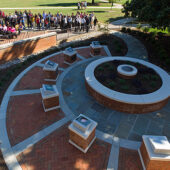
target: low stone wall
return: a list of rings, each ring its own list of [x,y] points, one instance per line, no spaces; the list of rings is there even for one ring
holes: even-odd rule
[[[135,114],[139,114],[152,112],[158,110],[159,110],[163,107],[168,103],[169,98],[166,99],[156,103],[150,104],[136,104],[126,103],[119,101],[117,101],[113,99],[111,99],[103,95],[102,95],[89,86],[89,85],[86,80],[86,88],[90,95],[94,97],[98,102],[105,106],[114,110],[116,110],[122,112],[130,113]]]
[[[155,111],[159,110],[163,107],[168,103],[170,96],[170,92],[169,94],[170,89],[169,85],[170,81],[169,75],[162,69],[158,67],[157,66],[145,61],[133,58],[126,57],[122,57],[116,56],[118,57],[108,57],[99,59],[92,62],[86,67],[85,74],[85,78],[86,86],[87,90],[91,96],[92,96],[100,103],[105,106],[110,108],[121,112],[134,113],[140,114],[141,113],[146,113]],[[97,66],[101,64],[109,61],[113,61],[114,60],[121,60],[126,61],[137,62],[146,66],[154,70],[161,77],[162,81],[163,82],[161,87],[157,90],[151,93],[147,94],[141,94],[135,95],[123,93],[118,92],[114,90],[112,90],[103,85],[95,78],[94,71]]]
[[[33,37],[18,41],[15,42],[2,45],[0,45],[0,64],[2,64],[10,60],[16,59],[17,58],[21,58],[24,56],[26,56],[35,53],[45,50],[51,47],[56,45],[56,34],[54,31],[53,33],[49,33],[42,35]]]

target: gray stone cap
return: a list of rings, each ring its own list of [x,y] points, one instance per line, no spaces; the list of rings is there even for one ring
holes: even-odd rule
[[[73,122],[68,126],[69,130],[73,131],[75,133],[81,137],[86,140],[92,132],[96,127],[97,126],[97,122],[96,122],[93,120],[84,115],[82,116],[88,119],[92,122],[90,127],[84,132],[82,131],[78,128],[74,126]]]
[[[52,86],[54,90],[54,91],[51,92],[47,91],[44,90],[44,83],[42,88],[40,88],[41,95],[43,99],[46,99],[59,96],[59,93],[57,89],[56,85],[52,85]]]
[[[103,46],[99,45],[90,44],[90,47],[94,49],[97,49],[102,47]]]
[[[36,36],[29,38],[28,38],[21,40],[10,43],[5,43],[7,44],[0,45],[0,50],[6,48],[10,47],[14,45],[20,44],[28,41],[35,41],[39,39],[48,37],[56,35],[56,32],[53,32],[45,34]]]
[[[55,64],[53,66],[48,64],[48,63],[52,61],[49,60],[47,61],[46,62],[43,68],[44,71],[56,71],[58,68],[58,64],[53,62],[51,62]]]
[[[155,137],[157,136],[144,135],[143,136],[142,135],[143,141],[147,150],[148,154],[150,158],[150,160],[157,160],[166,161],[170,161],[170,154],[164,154],[154,153],[154,151],[152,147],[151,142],[149,140],[150,137]]]
[[[126,103],[133,104],[150,104],[159,102],[164,100],[170,97],[170,77],[167,72],[164,71],[164,70],[157,66],[146,61],[134,58],[126,57],[121,57],[117,56],[119,57],[107,57],[100,59],[94,61],[89,64],[86,68],[85,73],[85,77],[86,81],[90,87],[100,94],[110,99]],[[161,88],[156,91],[152,93],[140,95],[127,94],[118,92],[110,89],[104,86],[95,78],[94,73],[95,68],[99,65],[105,62],[109,61],[113,61],[114,60],[119,60],[126,61],[137,62],[151,68],[157,72],[161,78],[162,80],[162,84]]]
[[[133,66],[128,64],[122,64],[118,66],[117,69],[118,73],[123,75],[126,76],[132,76],[136,75],[138,71],[137,71],[136,67]],[[128,67],[132,69],[132,71],[127,71],[122,68],[124,67]]]
[[[70,47],[69,47],[64,50],[66,51],[63,51],[64,54],[68,56],[72,56],[78,53],[77,52],[75,49],[74,49]],[[68,51],[69,48],[73,49],[71,50],[73,51]]]
[[[166,136],[152,136],[148,137],[151,144],[152,148],[153,149],[155,153],[169,154],[170,156],[170,144]]]

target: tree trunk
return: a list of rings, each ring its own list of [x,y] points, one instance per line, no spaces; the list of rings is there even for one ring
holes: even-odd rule
[[[94,4],[94,0],[92,0],[92,4]]]

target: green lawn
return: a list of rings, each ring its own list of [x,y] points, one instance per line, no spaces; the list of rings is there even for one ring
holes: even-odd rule
[[[104,23],[111,22],[124,16],[123,15],[123,14],[120,9],[94,9],[96,8],[92,9],[82,10],[82,12],[85,12],[89,13],[94,12],[94,13],[97,17],[99,22]],[[51,14],[56,14],[58,10],[60,12],[61,12],[66,15],[67,14],[71,14],[72,12],[75,13],[77,12],[77,9],[57,9],[59,10],[53,9],[45,9],[46,13],[49,12],[53,13]],[[41,9],[37,10],[34,9],[30,10],[34,13],[39,13],[39,12],[41,13],[45,10]],[[6,14],[7,13],[14,13],[14,10],[4,10]],[[21,11],[23,11],[22,9]],[[80,11],[81,13],[81,10]]]
[[[77,6],[77,2],[80,1],[84,1],[82,0],[0,0],[0,8],[11,7],[11,8],[18,7],[54,7],[61,6],[59,7],[73,6]],[[99,0],[95,0],[95,3],[100,3],[100,6],[111,6],[111,4],[109,3],[103,3]],[[122,4],[126,1],[128,0],[115,0],[116,3]],[[93,1],[91,0],[87,0],[88,3],[90,3]]]
[[[44,6],[49,7],[54,7],[61,6],[59,7],[73,6],[77,6],[77,2],[80,0],[0,0],[0,6],[1,8],[6,7],[46,7]],[[101,3],[101,6],[107,6],[111,4],[105,3]],[[99,0],[95,0],[96,3],[98,3],[101,1]],[[91,0],[88,0],[86,1],[91,3]]]

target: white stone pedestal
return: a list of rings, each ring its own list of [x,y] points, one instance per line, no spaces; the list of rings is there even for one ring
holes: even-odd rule
[[[138,149],[139,154],[143,167],[143,169],[150,170],[157,170],[157,169],[161,170],[165,170],[165,169],[169,170],[170,168],[170,144],[166,137],[164,136],[155,136],[143,135],[142,137],[143,139],[142,144],[139,150]]]
[[[80,114],[77,118],[73,120],[73,121],[69,126],[69,133],[70,137],[69,142],[81,151],[85,153],[86,153],[94,141],[96,137],[95,136],[95,132],[97,124],[98,123],[94,121],[84,115]]]
[[[59,103],[59,95],[58,91],[56,87],[56,85],[49,85],[43,84],[42,88],[40,90],[42,98],[43,107],[45,112],[46,112],[56,109],[60,108]]]
[[[45,64],[43,68],[44,73],[45,81],[56,81],[58,76],[58,64],[52,61],[48,60]]]
[[[70,65],[74,63],[77,59],[77,50],[76,52],[73,48],[69,47],[68,49],[67,47],[63,53],[64,53],[64,63]]]
[[[101,49],[102,47],[98,41],[93,41],[91,45],[90,43],[90,55],[93,56],[91,57],[98,56],[101,54]]]

